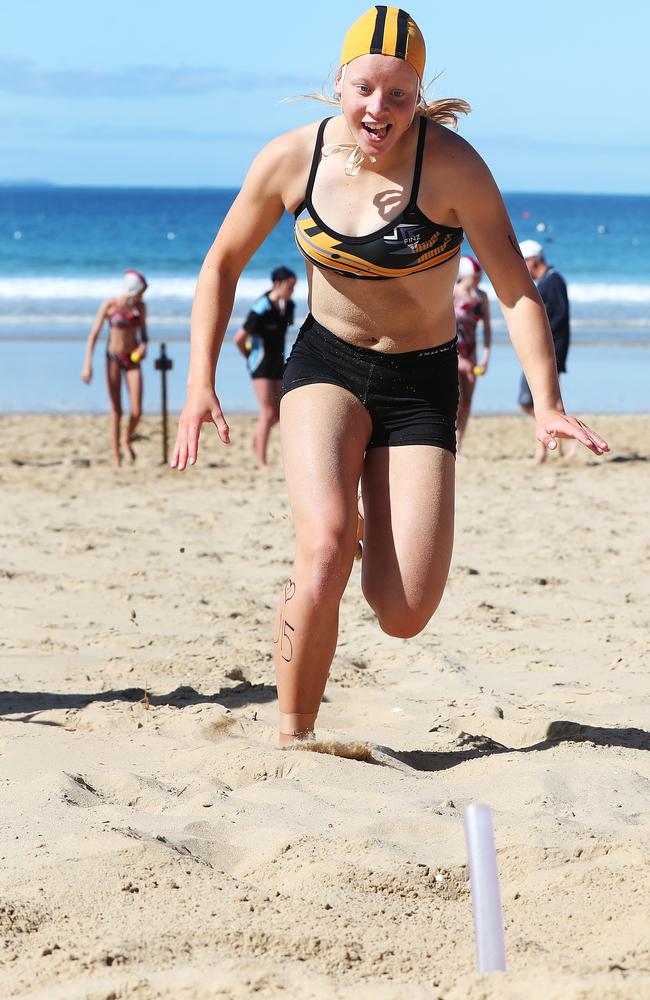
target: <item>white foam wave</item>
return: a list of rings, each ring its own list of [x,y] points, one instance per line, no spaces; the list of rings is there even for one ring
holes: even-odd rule
[[[49,276],[35,277],[16,277],[0,278],[0,299],[67,300],[91,300],[95,302],[121,294],[121,281],[98,278],[75,278]],[[195,293],[196,277],[151,277],[146,295],[147,302],[173,298],[191,300]],[[270,288],[269,278],[243,276],[238,283],[237,295],[252,301]],[[307,294],[306,282],[298,280],[294,295],[295,299],[306,300]]]
[[[650,284],[609,284],[603,283],[585,284],[569,282],[568,287],[569,300],[578,303],[607,302],[620,303],[624,302],[643,304],[650,303]]]
[[[94,278],[60,277],[56,276],[28,277],[17,276],[0,278],[0,302],[14,303],[23,309],[31,301],[38,310],[38,303],[49,304],[57,312],[56,303],[67,304],[67,313],[75,312],[75,304],[82,309],[92,308],[93,314],[100,301],[120,294],[121,286],[119,280]],[[570,282],[568,286],[570,301],[576,305],[605,304],[633,306],[650,306],[650,283]],[[159,302],[167,314],[177,308],[184,313],[194,297],[196,281],[194,277],[152,277],[145,297],[153,312]],[[238,284],[236,298],[242,303],[251,303],[270,287],[267,277],[243,275]],[[293,296],[300,307],[307,302],[307,282],[299,279]],[[491,299],[495,299],[494,291],[486,282],[484,286]]]
[[[622,284],[597,282],[591,283],[570,282],[567,287],[570,301],[576,304],[605,303],[620,304],[650,304],[650,284],[640,284],[626,283]],[[490,298],[496,301],[496,295],[491,285],[486,283],[482,285]]]
[[[26,327],[43,324],[46,319],[48,326],[66,326],[66,327],[92,324],[96,314],[90,312],[85,314],[60,314],[52,315],[43,312],[41,313],[0,315],[0,328],[4,326],[13,327]],[[159,315],[154,312],[149,314],[149,322],[164,326],[176,326],[189,323],[190,314],[189,307],[186,311],[170,315]],[[246,315],[238,316],[233,315],[233,320],[238,319],[244,320]]]

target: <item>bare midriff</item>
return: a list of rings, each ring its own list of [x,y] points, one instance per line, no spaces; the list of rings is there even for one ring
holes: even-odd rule
[[[130,354],[138,348],[138,344],[137,333],[138,327],[118,327],[109,325],[108,351],[112,353],[123,353]]]
[[[386,353],[396,353],[426,349],[451,341],[456,333],[452,294],[458,263],[456,257],[423,273],[382,280],[354,279],[321,270],[308,263],[307,267],[310,289],[310,310],[315,319],[339,338],[352,344]]]

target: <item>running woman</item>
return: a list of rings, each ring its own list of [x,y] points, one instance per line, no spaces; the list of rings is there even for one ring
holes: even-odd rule
[[[403,10],[378,4],[356,20],[345,37],[334,86],[339,113],[273,139],[256,158],[204,262],[194,302],[188,391],[171,463],[179,471],[196,462],[201,425],[214,424],[222,441],[229,444],[229,429],[214,388],[215,367],[233,303],[237,281],[248,260],[287,210],[295,216],[295,239],[307,262],[310,310],[284,371],[280,440],[296,538],[294,565],[280,595],[274,638],[281,746],[312,735],[337,642],[339,605],[353,565],[358,525],[357,486],[361,478],[365,522],[361,588],[381,627],[388,635],[405,638],[419,634],[436,610],[445,587],[452,550],[454,515],[455,418],[459,394],[453,292],[464,233],[501,299],[509,331],[533,394],[537,439],[553,450],[558,437],[576,438],[598,456],[609,449],[603,438],[563,410],[547,316],[524,262],[503,202],[487,167],[470,145],[448,128],[469,105],[454,99],[427,104],[422,93],[426,45],[416,22]]]

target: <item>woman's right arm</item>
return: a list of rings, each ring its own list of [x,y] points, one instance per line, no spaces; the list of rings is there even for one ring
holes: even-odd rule
[[[99,307],[93,326],[87,339],[85,359],[81,375],[82,380],[88,384],[92,378],[92,358],[95,345],[107,316],[110,304],[110,300],[106,300]]]
[[[187,399],[179,420],[179,427],[171,465],[180,471],[196,462],[200,430],[203,423],[214,423],[222,443],[229,444],[229,429],[214,389],[217,361],[233,305],[237,282],[247,262],[278,222],[285,209],[285,190],[294,162],[295,133],[290,133],[274,140],[257,156],[203,263],[198,280],[192,311],[191,344]]]

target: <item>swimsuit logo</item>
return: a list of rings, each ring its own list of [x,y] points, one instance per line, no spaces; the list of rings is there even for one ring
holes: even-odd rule
[[[398,224],[394,229],[392,235],[383,237],[385,242],[401,242],[405,245],[410,247],[417,248],[420,242],[420,227],[415,224]]]

